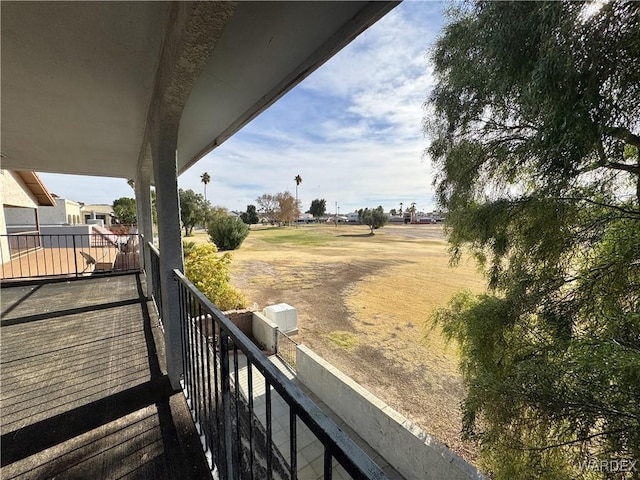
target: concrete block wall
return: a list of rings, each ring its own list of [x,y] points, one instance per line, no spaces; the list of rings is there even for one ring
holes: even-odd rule
[[[264,315],[258,312],[253,312],[252,325],[253,338],[263,349],[270,353],[277,353],[278,331],[278,326]]]
[[[243,332],[247,336],[251,338],[253,334],[252,329],[252,312],[247,310],[234,310],[232,311],[227,311],[223,312],[225,316]]]
[[[297,370],[297,377],[303,383],[404,477],[408,480],[488,480],[476,468],[462,459],[433,437],[425,432],[342,372],[303,345],[299,345],[296,352]]]

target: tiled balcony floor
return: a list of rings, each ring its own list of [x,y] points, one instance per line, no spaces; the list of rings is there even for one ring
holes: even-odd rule
[[[2,315],[1,328],[1,393],[0,397],[1,461],[0,477],[5,480],[17,478],[30,479],[209,479],[208,468],[182,394],[172,392],[163,367],[164,346],[153,305],[145,300],[139,275],[124,275],[36,285],[3,288],[1,294]]]

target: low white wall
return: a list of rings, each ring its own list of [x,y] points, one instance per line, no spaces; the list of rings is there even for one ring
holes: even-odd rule
[[[296,355],[297,378],[303,383],[404,477],[408,480],[448,480],[487,479],[477,469],[455,454],[441,443],[418,427],[346,375],[303,345],[298,345]]]
[[[254,312],[252,320],[252,334],[255,340],[261,344],[264,348],[266,350],[270,352],[277,352],[278,330],[278,326],[264,315],[258,312]]]
[[[61,247],[70,248],[74,246],[74,240],[76,248],[90,248],[90,240],[89,235],[91,232],[91,227],[87,225],[83,225],[67,226],[62,225],[58,226],[41,226],[40,230],[42,238],[42,244],[43,248],[59,248]]]

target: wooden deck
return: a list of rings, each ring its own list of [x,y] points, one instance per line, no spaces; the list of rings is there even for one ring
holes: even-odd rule
[[[211,477],[182,394],[172,392],[163,367],[164,347],[153,304],[147,301],[139,275],[122,275],[2,289],[0,426],[1,430],[1,464],[0,475],[1,479],[202,479]]]

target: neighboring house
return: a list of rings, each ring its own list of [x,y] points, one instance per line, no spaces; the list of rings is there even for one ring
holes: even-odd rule
[[[335,216],[328,217],[326,221],[326,223],[348,223],[348,218],[345,216],[337,216],[333,215]]]
[[[89,221],[94,219],[103,221],[105,227],[109,228],[114,223],[113,221],[115,216],[114,211],[112,206],[107,204],[86,204],[81,207],[83,223],[96,223]]]
[[[312,214],[307,213],[303,213],[296,219],[296,223],[302,224],[313,223],[316,221],[316,220]]]
[[[38,207],[52,207],[56,205],[56,201],[46,188],[36,173],[29,171],[18,171],[0,170],[0,197],[3,207],[0,211],[0,249],[3,263],[7,262],[10,258],[8,233],[14,233],[21,231],[39,231],[41,222],[40,223]],[[21,230],[17,227],[8,229],[4,213],[9,210],[20,210],[25,219],[29,219],[29,223]]]
[[[80,209],[82,204],[71,200],[61,198],[54,194],[51,195],[55,200],[55,205],[38,206],[38,220],[40,225],[62,225],[66,224],[73,225],[83,223]],[[24,228],[35,227],[36,224],[34,215],[30,212],[22,208],[5,208],[5,217],[7,226],[11,228]]]
[[[360,220],[358,212],[350,212],[352,213],[348,213],[347,216],[348,223],[359,223]]]

